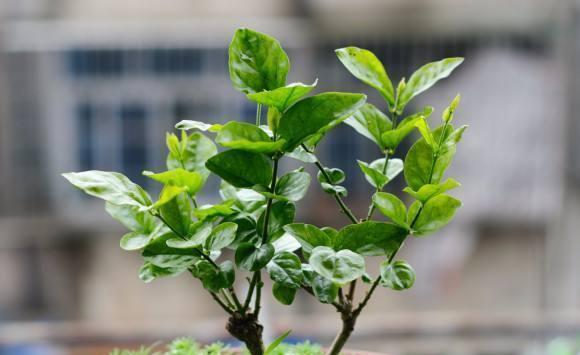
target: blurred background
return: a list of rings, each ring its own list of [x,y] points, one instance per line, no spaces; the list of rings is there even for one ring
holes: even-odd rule
[[[289,81],[319,82],[318,90],[365,92],[373,104],[385,107],[377,94],[351,76],[336,58],[333,50],[350,44],[372,50],[382,60],[395,83],[426,62],[449,56],[466,56],[466,61],[453,75],[413,101],[409,112],[434,105],[433,123],[458,91],[463,97],[455,120],[470,125],[449,173],[464,184],[455,194],[465,202],[453,223],[440,233],[408,242],[401,256],[417,269],[417,286],[401,294],[384,288],[375,294],[348,347],[399,354],[500,355],[562,354],[562,341],[580,336],[580,127],[577,113],[580,106],[580,2],[572,0],[279,0],[273,1],[169,0],[1,0],[0,5],[0,355],[106,354],[114,345],[146,344],[187,335],[202,341],[229,340],[223,327],[225,316],[196,281],[185,275],[144,284],[138,277],[140,255],[123,251],[117,246],[124,229],[106,215],[101,201],[85,197],[59,177],[62,172],[92,169],[120,171],[154,192],[156,188],[141,176],[141,170],[162,171],[165,157],[164,133],[181,119],[217,122],[254,119],[255,105],[231,87],[227,71],[227,47],[236,27],[249,27],[278,37],[293,63]],[[381,155],[372,143],[344,125],[329,134],[318,152],[324,164],[347,172],[348,201],[357,215],[365,214],[372,191],[359,170],[355,160],[372,161]],[[267,295],[264,320],[272,336],[291,328],[293,340],[309,339],[328,344],[338,328],[338,315],[328,306],[319,305],[309,296],[300,293],[293,308],[284,307]],[[300,205],[299,221],[342,227],[348,222],[315,182]],[[201,200],[216,201],[217,181],[211,182]],[[389,186],[399,192],[403,186],[401,176]],[[297,164],[287,160],[286,170]]]

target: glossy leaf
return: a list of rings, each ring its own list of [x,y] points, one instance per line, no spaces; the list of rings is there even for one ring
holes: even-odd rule
[[[425,118],[421,117],[415,124],[421,134],[429,146],[435,148],[437,143],[436,143],[432,132]]]
[[[285,142],[283,141],[272,141],[268,135],[261,129],[255,125],[243,122],[230,121],[221,128],[216,137],[216,142],[225,147],[258,153],[273,153],[280,150]]]
[[[182,236],[189,234],[189,227],[192,222],[192,209],[189,200],[185,194],[181,194],[159,207],[159,211],[164,220],[175,230]]]
[[[188,249],[197,248],[204,245],[207,239],[212,232],[212,228],[211,224],[203,223],[198,226],[193,232],[192,235],[188,236],[184,239],[176,238],[167,240],[166,244],[171,248],[182,249]]]
[[[250,100],[263,105],[276,108],[280,112],[284,112],[285,110],[311,91],[316,86],[317,82],[316,80],[313,84],[309,85],[301,83],[294,83],[268,91],[262,91],[249,94],[247,96]]]
[[[421,210],[423,205],[420,201],[416,200],[409,206],[407,214],[407,223],[409,226],[413,226],[415,221],[418,216],[418,214]]]
[[[366,102],[358,111],[344,121],[348,125],[355,129],[359,133],[376,143],[381,149],[385,149],[386,147],[382,142],[382,134],[387,131],[391,130],[393,124],[387,116],[373,105]]]
[[[295,223],[284,226],[284,230],[295,238],[299,242],[302,247],[303,252],[310,254],[313,248],[320,246],[326,246],[330,247],[333,245],[333,241],[330,236],[315,226],[310,224]]]
[[[220,250],[230,245],[235,239],[237,228],[237,224],[230,222],[225,222],[220,224],[214,228],[209,236],[205,241],[205,249],[210,250]]]
[[[388,257],[397,250],[407,235],[407,230],[394,224],[382,222],[368,221],[354,225],[350,225],[340,230],[336,237],[334,244],[334,249],[339,250],[348,249],[365,256],[374,256],[385,255]]]
[[[322,276],[327,278],[332,281],[341,285],[357,279],[365,273],[365,262],[362,256],[350,250],[342,250],[336,251],[331,248],[323,246],[320,246],[313,249],[309,259],[309,263],[315,272]]]
[[[272,286],[272,292],[274,296],[281,304],[286,305],[291,305],[295,298],[298,288],[288,286],[282,283],[274,282]]]
[[[392,83],[388,76],[386,71],[379,59],[371,52],[367,50],[355,47],[348,47],[335,50],[339,59],[351,74],[366,84],[378,90],[385,99],[391,106],[394,105],[394,91]]]
[[[138,185],[130,181],[127,177],[120,173],[93,170],[82,172],[74,172],[62,174],[63,177],[76,187],[82,190],[89,195],[100,198],[110,203],[117,205],[127,205],[139,207],[146,207],[152,204],[151,200],[147,193]]]
[[[373,197],[373,202],[375,206],[379,209],[382,214],[389,218],[395,223],[400,226],[408,229],[408,225],[406,221],[407,214],[407,210],[405,204],[395,195],[383,192],[376,192]]]
[[[275,191],[276,195],[281,196],[285,199],[291,201],[298,201],[304,197],[307,191],[310,184],[310,174],[299,170],[295,170],[283,175],[277,182]]]
[[[456,188],[462,185],[454,179],[450,178],[439,184],[431,184],[423,185],[417,192],[408,187],[404,188],[403,190],[418,200],[424,203],[429,200],[429,199],[447,191]]]
[[[222,217],[235,213],[235,209],[232,209],[232,205],[234,204],[234,200],[227,200],[219,204],[213,205],[203,205],[193,211],[194,216],[196,216],[199,220],[203,220],[219,216]]]
[[[276,253],[285,252],[293,252],[301,248],[301,246],[297,239],[288,233],[284,233],[281,237],[272,242]]]
[[[315,295],[318,300],[322,303],[326,303],[330,304],[336,299],[338,295],[339,285],[328,279],[320,275],[314,275],[312,283],[312,288]]]
[[[180,148],[179,152],[170,151],[167,158],[167,165],[168,169],[173,169],[182,168],[189,171],[194,171],[199,173],[206,178],[209,174],[209,172],[205,167],[206,161],[217,153],[217,149],[214,143],[200,132],[195,132],[190,135],[183,133],[180,143]]]
[[[456,210],[461,206],[461,202],[453,197],[443,194],[441,194],[431,199],[425,203],[413,227],[413,234],[419,236],[425,235],[434,232],[438,230],[450,222],[455,214]]]
[[[139,271],[139,277],[143,282],[148,283],[156,279],[163,277],[176,276],[182,273],[187,270],[184,268],[162,268],[148,262],[145,262]]]
[[[332,185],[324,182],[320,184],[324,192],[332,195],[336,194],[340,196],[347,196],[347,191],[345,187],[337,185]]]
[[[395,129],[388,131],[383,133],[381,137],[382,144],[387,148],[392,149],[396,149],[403,140],[416,128],[416,124],[419,120],[423,118],[427,118],[432,112],[432,108],[427,107],[422,113],[415,114],[407,117],[400,122]]]
[[[281,138],[286,140],[285,151],[292,151],[299,145],[315,134],[323,132],[330,127],[339,123],[358,110],[365,102],[366,96],[361,94],[341,93],[334,93],[333,92],[320,94],[306,98],[296,103],[285,112],[281,118],[278,133]]]
[[[167,185],[172,186],[184,188],[188,193],[193,195],[199,191],[203,184],[203,179],[202,175],[196,172],[190,172],[181,168],[171,170],[156,174],[149,171],[144,171],[143,174],[144,175],[167,186]]]
[[[291,152],[287,153],[286,156],[303,162],[310,163],[315,163],[317,160],[316,156],[306,151],[302,146],[299,146]]]
[[[148,211],[142,211],[137,207],[129,205],[117,205],[107,202],[106,201],[105,208],[109,215],[123,224],[128,230],[145,234],[151,233],[159,223],[156,220]]]
[[[383,286],[399,291],[411,288],[413,286],[416,277],[413,269],[410,265],[403,261],[396,261],[392,263],[388,263],[388,261],[386,261],[381,264],[380,270],[381,276],[381,282]]]
[[[300,259],[294,254],[290,252],[280,252],[274,256],[267,266],[267,270],[271,279],[275,282],[287,287],[298,288],[300,287],[303,277]]]
[[[340,183],[344,182],[345,178],[346,178],[345,173],[341,169],[335,168],[329,168],[325,167],[324,170],[326,174],[323,174],[319,171],[317,175],[319,182],[324,183],[328,183],[334,185],[340,184]],[[330,180],[327,179],[327,175],[328,177]]]
[[[290,68],[290,63],[288,57],[277,40],[265,34],[261,33],[245,28],[241,28],[236,31],[229,48],[229,68],[230,78],[235,88],[245,94],[255,93],[278,88],[285,85],[287,74]]]
[[[193,275],[201,280],[204,288],[212,292],[219,292],[219,290],[231,287],[235,280],[235,273],[233,263],[228,260],[219,265],[218,269],[206,260],[200,260],[195,264],[195,268],[192,272]]]
[[[285,201],[277,201],[272,204],[268,221],[268,240],[272,241],[281,236],[284,232],[283,227],[288,224],[293,223],[296,209],[293,203]],[[266,211],[265,209],[258,219],[257,227],[259,236],[262,236],[265,221]]]
[[[266,243],[258,247],[251,243],[241,243],[238,247],[235,253],[235,260],[236,264],[243,269],[250,271],[256,271],[265,267],[274,255],[275,250],[272,244]]]
[[[177,129],[184,130],[196,130],[205,131],[216,132],[220,130],[222,126],[218,124],[208,124],[203,122],[191,120],[183,120],[179,122],[175,125],[176,130]]]
[[[122,237],[120,241],[120,247],[123,249],[128,251],[139,250],[145,247],[149,244],[153,237],[152,235],[144,234],[137,232],[129,232]]]
[[[403,171],[403,164],[402,160],[396,158],[392,159],[389,159],[389,162],[387,166],[386,174],[383,174],[384,167],[385,163],[385,158],[381,158],[374,161],[370,164],[357,160],[358,164],[366,179],[371,185],[380,190],[388,183]]]
[[[186,269],[193,265],[201,259],[197,256],[179,255],[158,255],[154,256],[145,256],[144,260],[150,263],[159,267],[166,268],[177,268]]]
[[[255,185],[268,186],[271,180],[271,164],[267,157],[261,154],[238,150],[228,150],[212,157],[206,163],[207,168],[235,187],[248,188]]]
[[[406,85],[403,91],[398,98],[397,110],[400,111],[406,106],[409,101],[432,86],[438,81],[445,78],[458,66],[463,62],[463,58],[447,58],[440,61],[429,63],[423,66],[413,73]]]
[[[458,93],[451,103],[444,111],[442,115],[442,118],[443,122],[449,123],[453,120],[455,111],[460,101],[460,96]]]

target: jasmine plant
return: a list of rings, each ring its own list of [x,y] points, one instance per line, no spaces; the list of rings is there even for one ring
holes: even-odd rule
[[[142,188],[118,172],[90,171],[63,174],[67,180],[90,195],[106,200],[106,211],[130,230],[119,242],[122,249],[140,252],[144,261],[138,276],[145,282],[186,273],[197,279],[229,317],[226,327],[230,334],[244,343],[252,355],[272,354],[288,332],[265,348],[262,338],[263,327],[259,320],[265,273],[270,277],[273,297],[284,305],[291,305],[298,291],[303,290],[321,302],[333,306],[339,313],[343,325],[328,353],[338,355],[354,329],[357,319],[379,286],[399,291],[411,288],[415,280],[414,269],[406,262],[395,257],[408,237],[424,237],[448,224],[462,203],[445,192],[460,185],[453,178],[443,179],[466,127],[455,128],[452,123],[459,96],[444,110],[440,126],[432,130],[427,120],[434,111],[430,106],[406,116],[405,109],[412,99],[448,75],[462,62],[462,58],[449,58],[427,64],[394,87],[381,62],[369,51],[354,47],[337,49],[338,58],[353,75],[379,92],[386,102],[385,112],[367,102],[363,93],[328,92],[310,95],[316,84],[286,83],[291,62],[279,42],[270,36],[248,29],[238,29],[229,47],[229,73],[233,86],[256,105],[256,123],[232,121],[223,124],[183,121],[175,125],[180,134],[167,133],[167,170],[159,172],[143,171],[144,175],[164,186],[155,200]],[[362,173],[375,190],[365,217],[355,216],[344,200],[348,190],[340,184],[346,179],[343,170],[324,166],[316,156],[316,148],[328,132],[341,123],[345,123],[376,144],[381,156],[372,162],[357,161]],[[295,222],[296,203],[304,197],[312,178],[303,168],[282,172],[279,163],[285,157],[317,166],[319,187],[336,201],[348,224],[340,229]],[[221,178],[220,201],[200,206],[197,197],[211,173]],[[413,202],[408,206],[394,194],[382,191],[402,172],[407,185],[403,190]],[[420,135],[402,160],[394,157],[402,141],[416,129]],[[367,273],[365,258],[378,255],[384,259],[374,278]],[[364,298],[356,300],[355,293],[359,281],[368,285]],[[234,289],[235,280],[246,277],[246,292]],[[389,220],[374,218],[377,210]],[[224,256],[231,250],[231,260]]]

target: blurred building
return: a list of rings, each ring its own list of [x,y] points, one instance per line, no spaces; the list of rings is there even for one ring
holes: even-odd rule
[[[386,66],[391,78],[408,77],[419,65],[448,56],[466,56],[466,62],[453,76],[416,100],[410,110],[429,104],[436,107],[435,120],[458,91],[464,96],[457,120],[471,125],[451,170],[464,185],[458,193],[465,205],[455,222],[444,233],[408,243],[404,256],[416,268],[419,280],[416,287],[403,295],[385,291],[377,296],[368,313],[378,315],[361,321],[360,340],[388,350],[381,338],[386,335],[399,349],[425,350],[406,340],[405,334],[420,335],[422,323],[430,326],[425,332],[449,336],[480,327],[509,327],[518,337],[504,346],[514,350],[530,340],[541,340],[549,324],[565,332],[580,330],[579,243],[576,239],[580,206],[577,189],[580,170],[576,140],[580,133],[576,117],[578,45],[577,4],[572,1],[361,0],[269,1],[145,0],[6,0],[0,6],[0,330],[11,321],[72,321],[126,324],[122,332],[129,333],[134,324],[153,324],[153,332],[180,330],[178,326],[221,315],[211,301],[196,283],[182,276],[145,285],[138,279],[139,257],[119,250],[118,240],[123,230],[105,215],[101,202],[85,197],[62,180],[61,172],[92,169],[120,171],[154,192],[156,188],[141,176],[142,169],[163,170],[165,156],[164,133],[182,118],[216,123],[234,119],[254,119],[255,107],[231,87],[227,73],[227,46],[236,27],[251,27],[278,37],[292,61],[290,80],[309,83],[319,78],[319,90],[366,92],[373,103],[383,105],[377,95],[348,74],[335,57],[333,50],[350,44],[373,50]],[[354,160],[372,161],[380,152],[346,126],[330,134],[320,150],[324,163],[347,171],[349,200],[358,214],[363,214],[371,192]],[[332,201],[313,184],[300,219],[339,226],[346,224],[337,213]],[[299,298],[300,318],[314,313],[313,328],[335,318],[330,310],[321,311],[307,296]],[[268,306],[268,321],[278,327],[295,324],[297,315],[273,303]],[[431,348],[466,354],[476,348],[495,349],[497,342],[474,341],[463,347],[448,347],[426,341]],[[395,325],[386,315],[395,312],[401,315]],[[323,339],[332,335],[333,329],[315,333]]]

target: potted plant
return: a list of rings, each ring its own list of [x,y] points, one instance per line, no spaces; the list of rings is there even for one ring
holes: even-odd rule
[[[342,327],[327,354],[339,354],[353,331],[358,318],[378,286],[400,291],[410,288],[416,279],[413,267],[395,256],[409,236],[422,237],[441,228],[451,220],[462,203],[445,193],[460,184],[452,178],[443,180],[466,126],[454,128],[452,123],[459,96],[443,111],[441,125],[433,131],[426,120],[434,110],[428,106],[419,112],[404,116],[406,106],[415,97],[449,74],[462,62],[462,58],[449,58],[426,64],[394,87],[380,61],[369,51],[354,47],[335,50],[339,59],[354,76],[379,91],[389,109],[385,113],[366,101],[365,94],[332,92],[309,95],[317,84],[285,83],[291,62],[277,40],[267,35],[248,29],[238,29],[229,47],[229,72],[233,86],[257,106],[255,124],[233,121],[223,124],[183,121],[177,124],[180,134],[167,133],[167,171],[142,173],[163,185],[159,198],[154,201],[146,191],[123,175],[115,172],[91,171],[63,174],[68,181],[88,194],[106,200],[106,211],[130,230],[120,241],[121,249],[140,252],[144,262],[139,276],[146,283],[161,277],[187,273],[198,280],[228,316],[226,328],[231,335],[243,342],[251,355],[260,355],[273,351],[285,336],[280,337],[266,350],[262,338],[263,328],[259,320],[265,275],[271,279],[273,297],[284,305],[291,305],[298,291],[303,290],[321,302],[335,308],[340,315]],[[347,192],[341,184],[346,177],[343,171],[323,165],[316,156],[316,147],[329,131],[343,122],[376,144],[382,156],[371,162],[357,161],[361,171],[375,190],[366,217],[355,216],[343,199]],[[332,197],[349,223],[341,230],[301,223],[294,221],[297,202],[304,197],[312,178],[303,168],[285,172],[279,171],[279,161],[285,158],[295,159],[318,167],[317,179],[323,191]],[[212,205],[199,205],[196,197],[211,173],[222,179],[219,191],[222,201]],[[382,191],[401,172],[408,186],[402,190],[414,200],[409,207],[395,195]],[[416,128],[421,135],[407,152],[404,161],[393,157],[401,142]],[[379,269],[367,274],[364,258],[369,256],[380,256],[385,258]],[[234,281],[246,275],[248,293],[241,295],[234,288]],[[368,289],[361,300],[355,299],[355,289],[362,284]],[[234,260],[224,260],[221,252],[226,249],[233,250]],[[377,210],[390,220],[375,219]],[[219,153],[214,142],[225,149]]]

